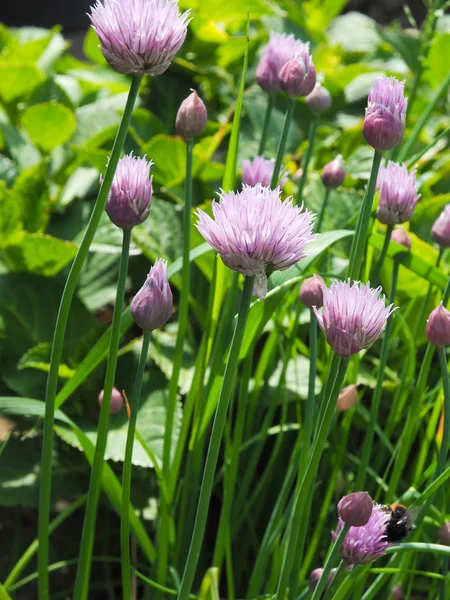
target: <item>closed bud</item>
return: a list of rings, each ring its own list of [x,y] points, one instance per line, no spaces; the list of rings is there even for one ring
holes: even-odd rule
[[[358,396],[358,387],[355,383],[351,385],[347,386],[340,391],[337,401],[336,406],[338,410],[345,411],[350,409],[356,404]]]
[[[397,584],[392,588],[391,595],[392,599],[395,600],[403,600],[405,597],[405,595],[403,587],[401,584]]]
[[[123,405],[123,400],[122,395],[119,390],[114,386],[111,395],[110,410],[109,409],[110,414],[116,414],[122,409]],[[104,396],[104,390],[101,391],[98,397],[98,401],[100,406],[102,405]]]
[[[445,545],[449,545],[450,547],[450,522],[448,521],[442,525],[437,531],[437,538],[440,543]]]
[[[191,90],[192,92],[181,104],[176,117],[176,131],[178,135],[189,141],[198,136],[204,131],[207,121],[207,111],[204,103],[195,90]]]
[[[439,244],[442,248],[446,248],[450,247],[450,203],[444,209],[435,222],[432,227],[432,237],[435,242]]]
[[[345,172],[342,160],[342,158],[339,154],[336,158],[325,165],[322,170],[321,178],[324,186],[329,189],[333,189],[339,187],[343,182],[345,178]]]
[[[410,238],[404,229],[400,227],[400,228],[396,229],[392,232],[391,239],[395,242],[404,246],[405,248],[410,249],[411,247],[411,242]]]
[[[310,590],[314,590],[316,587],[322,575],[324,568],[318,568],[313,570],[310,575],[308,581],[308,585]],[[336,568],[332,568],[330,572],[325,585],[325,589],[327,589],[334,577],[336,572]]]
[[[316,274],[311,277],[304,280],[300,288],[299,297],[302,303],[309,308],[315,307],[319,308],[323,306],[323,288],[325,287],[325,283],[322,277]]]
[[[437,346],[441,346],[450,344],[450,312],[445,308],[441,302],[439,306],[432,311],[427,322],[426,331],[426,335],[429,342]]]
[[[354,492],[343,497],[338,504],[338,514],[344,523],[353,527],[361,527],[367,524],[372,514],[373,508],[373,501],[368,492],[364,491],[365,492]]]
[[[131,313],[134,320],[138,326],[142,328],[144,332],[150,332],[163,326],[171,316],[173,305],[173,299],[168,280],[167,262],[161,259],[157,259],[150,271],[144,284],[134,297],[131,306]]]
[[[327,111],[331,108],[332,104],[332,98],[330,94],[327,89],[322,86],[319,82],[316,82],[315,86],[313,90],[306,98],[306,103],[309,108],[314,112],[319,113],[323,113]]]
[[[303,44],[301,50],[296,53],[295,57],[285,64],[281,70],[279,76],[281,89],[289,96],[294,98],[306,96],[312,92],[316,83],[316,73],[312,58],[309,52],[309,44]]]

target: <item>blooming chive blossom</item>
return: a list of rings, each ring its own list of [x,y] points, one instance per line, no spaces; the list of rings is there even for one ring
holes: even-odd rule
[[[279,74],[282,68],[302,47],[302,42],[290,34],[271,33],[269,42],[264,49],[256,71],[256,79],[261,88],[268,94],[273,94],[281,91],[279,79]]]
[[[142,328],[145,333],[161,327],[165,324],[172,314],[173,302],[172,294],[168,280],[167,261],[158,258],[150,271],[144,284],[134,297],[131,306],[131,315],[138,326]]]
[[[159,76],[167,70],[186,37],[189,11],[179,15],[178,0],[103,0],[103,2],[97,1],[91,9],[90,19],[100,41],[103,55],[112,68],[123,74],[139,73]]]
[[[312,232],[314,224],[312,213],[293,204],[291,198],[281,201],[279,187],[274,190],[259,184],[253,187],[244,185],[241,192],[220,192],[220,201],[212,203],[213,219],[199,208],[197,215],[199,219],[197,227],[204,238],[220,255],[224,263],[230,268],[246,276],[256,276],[253,294],[263,299],[267,292],[267,275],[276,270],[284,270],[306,256],[305,247],[316,237]]]
[[[314,89],[316,82],[316,72],[309,49],[309,43],[305,43],[290,61],[284,65],[280,72],[280,87],[287,95],[294,98],[308,96]]]
[[[377,211],[377,217],[381,223],[388,225],[403,223],[411,219],[414,209],[419,197],[417,190],[416,173],[414,169],[409,173],[406,166],[389,161],[386,167],[380,167],[377,182],[377,189],[379,189],[379,201]]]
[[[450,204],[447,204],[442,212],[436,220],[432,227],[432,237],[435,242],[439,244],[442,248],[446,248],[450,247]]]
[[[404,97],[404,82],[399,82],[396,78],[383,76],[378,78],[369,93],[368,99],[368,103],[362,129],[365,139],[375,150],[382,151],[391,149],[397,146],[403,137],[405,126],[407,103],[407,98]]]
[[[385,554],[386,550],[390,545],[385,536],[386,525],[390,518],[390,513],[384,509],[379,505],[375,504],[368,522],[363,526],[350,528],[344,540],[341,550],[341,555],[345,564],[350,568],[357,564],[366,564]],[[339,533],[344,525],[344,521],[339,516],[339,520],[336,532],[332,532],[332,538],[335,542]]]
[[[252,161],[246,160],[242,161],[242,183],[251,186],[255,186],[259,183],[266,187],[270,186],[275,163],[275,159],[266,159],[260,156],[256,156]],[[288,178],[282,177],[280,184],[281,188],[283,186],[287,179]]]
[[[370,288],[370,284],[363,284],[355,281],[351,286],[350,281],[345,282],[333,280],[330,287],[323,290],[323,309],[314,308],[320,328],[324,331],[328,343],[338,355],[348,357],[370,346],[381,334],[384,329],[387,320],[393,311],[392,305],[386,306],[384,296],[380,297],[381,287],[374,289]]]
[[[130,154],[120,159],[114,177],[105,208],[110,220],[118,227],[128,230],[146,220],[149,214],[152,197],[152,179],[149,174],[153,162],[142,158],[138,158]]]

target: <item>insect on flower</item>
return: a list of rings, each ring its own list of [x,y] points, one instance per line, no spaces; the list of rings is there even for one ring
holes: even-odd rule
[[[385,538],[387,542],[398,542],[405,538],[413,528],[414,521],[416,515],[414,511],[400,504],[396,503],[391,505],[384,505],[381,509],[391,513],[389,521],[386,523]]]

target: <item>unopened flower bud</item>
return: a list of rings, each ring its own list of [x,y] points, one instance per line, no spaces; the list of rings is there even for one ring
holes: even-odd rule
[[[111,221],[118,227],[124,230],[129,230],[146,220],[149,215],[152,197],[152,179],[149,174],[153,162],[145,159],[135,157],[131,154],[120,158],[114,177],[108,197],[105,209]]]
[[[150,271],[144,284],[134,297],[131,306],[131,313],[134,320],[138,326],[142,328],[144,332],[150,332],[163,326],[171,316],[173,305],[173,299],[168,280],[167,262],[161,259],[157,259]]]
[[[354,492],[343,497],[338,504],[338,514],[344,523],[353,527],[361,527],[367,524],[372,514],[373,508],[373,501],[368,492],[364,491],[365,492]]]
[[[336,406],[338,410],[345,411],[350,409],[356,404],[358,396],[358,387],[355,383],[351,385],[347,386],[340,391],[337,401]]]
[[[392,599],[395,600],[403,600],[405,597],[405,595],[403,587],[401,584],[397,584],[392,588],[391,595]]]
[[[441,302],[439,306],[431,312],[427,322],[426,331],[426,335],[429,342],[437,346],[441,346],[450,344],[450,312],[445,308]]]
[[[446,248],[450,247],[450,204],[447,204],[443,211],[439,216],[435,222],[432,227],[432,237],[435,242],[439,244],[442,248]]]
[[[333,189],[339,187],[343,182],[345,178],[345,172],[342,160],[342,158],[339,154],[336,158],[328,163],[323,167],[321,176],[322,180],[324,186],[329,189]]]
[[[181,104],[176,117],[176,131],[178,135],[189,141],[198,136],[204,131],[207,121],[207,111],[204,103],[195,90],[191,90],[192,92]]]
[[[450,547],[450,521],[446,521],[437,531],[437,538],[440,543],[445,545],[449,545]]]
[[[314,590],[316,587],[322,575],[324,568],[318,568],[313,570],[310,575],[308,581],[308,585],[310,590]],[[332,568],[330,572],[324,589],[327,589],[335,575],[336,571],[336,568]]]
[[[323,288],[325,287],[325,283],[322,277],[316,274],[311,277],[304,280],[300,288],[299,297],[302,303],[309,308],[315,307],[319,308],[323,306]]]
[[[402,245],[408,249],[412,248],[411,247],[411,242],[410,238],[406,232],[402,227],[399,228],[394,230],[391,235],[391,239],[395,242]]]
[[[389,161],[386,167],[380,167],[376,187],[379,191],[379,200],[377,210],[377,217],[380,222],[387,225],[394,225],[399,223],[403,223],[411,219],[416,204],[419,198],[417,189],[416,174],[414,168],[409,173],[406,166]]]
[[[309,52],[309,44],[307,43],[302,45],[301,50],[296,53],[295,57],[285,64],[281,70],[279,76],[281,89],[289,96],[294,98],[306,96],[311,93],[314,88],[316,81],[316,73],[312,58]]]
[[[319,113],[323,113],[327,111],[331,108],[332,104],[332,98],[330,94],[327,89],[322,86],[319,82],[316,82],[315,86],[313,90],[306,98],[306,103],[309,108],[314,112]]]
[[[392,149],[398,145],[403,138],[405,127],[407,100],[404,96],[404,82],[400,82],[393,77],[387,77],[383,76],[378,78],[368,95],[368,103],[362,129],[363,134],[366,140],[375,150],[380,151]]]
[[[264,49],[256,71],[256,79],[261,88],[268,94],[274,94],[281,91],[279,77],[280,72],[282,68],[290,59],[294,57],[297,51],[301,50],[303,43],[291,34],[278,33],[272,32],[268,43]]]
[[[109,409],[110,414],[116,414],[122,409],[123,405],[123,400],[122,395],[119,390],[114,386],[111,395],[110,410]],[[98,397],[98,402],[101,407],[103,401],[104,395],[104,390],[101,391]]]

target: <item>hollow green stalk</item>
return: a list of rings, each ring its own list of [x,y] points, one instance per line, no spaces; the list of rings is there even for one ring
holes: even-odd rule
[[[252,295],[254,277],[246,277],[237,321],[231,345],[215,416],[203,475],[194,527],[187,559],[177,600],[187,600],[191,591],[199,558],[205,531],[208,512],[219,452],[235,375],[238,364],[240,350],[242,343]]]
[[[40,542],[38,552],[38,567],[39,573],[38,588],[40,600],[47,600],[50,596],[48,578],[49,537],[49,526],[51,495],[53,440],[54,417],[59,368],[61,361],[65,334],[72,298],[84,263],[104,209],[109,192],[127,133],[133,109],[138,93],[142,76],[135,75],[132,80],[130,89],[121,122],[114,143],[104,178],[92,213],[82,241],[69,273],[61,299],[54,331],[45,399],[45,414],[43,426],[43,438],[41,459],[39,505],[38,532]]]
[[[275,102],[275,97],[272,93],[268,95],[267,105],[261,137],[258,152],[258,156],[263,156],[267,139],[268,132],[271,116]]]
[[[316,439],[312,449],[307,467],[300,486],[298,488],[293,504],[291,515],[291,526],[287,536],[287,542],[283,557],[281,570],[276,593],[276,600],[284,600],[287,586],[293,565],[299,532],[301,527],[305,503],[312,489],[320,462],[335,410],[335,404],[344,379],[349,359],[334,355],[330,366],[329,375],[332,375],[335,371],[333,362],[338,367],[332,384],[324,387],[330,389],[321,418]]]
[[[120,329],[129,258],[129,252],[131,236],[131,230],[123,232],[123,241],[115,305],[111,333],[111,337],[104,384],[104,395],[100,413],[94,457],[92,466],[88,496],[81,541],[76,579],[74,591],[74,600],[86,600],[89,592],[89,585],[95,530],[97,510],[100,493],[105,450],[107,441],[111,396],[114,383],[120,339]]]
[[[393,322],[393,315],[391,314],[388,319],[382,342],[380,356],[380,361],[376,386],[372,398],[370,419],[365,435],[361,461],[355,485],[355,490],[360,490],[364,489],[366,474],[371,455],[375,428],[378,418],[379,411],[384,380],[388,357],[390,340]],[[397,260],[394,260],[393,272],[389,299],[389,303],[393,303],[395,299],[399,268],[400,264]]]
[[[364,196],[363,201],[359,215],[355,233],[352,243],[348,270],[347,274],[351,281],[359,279],[364,255],[364,251],[367,239],[370,217],[375,190],[378,172],[383,154],[375,150],[369,181]]]
[[[381,270],[386,256],[394,226],[392,224],[387,226],[383,245],[379,257],[374,269],[371,279],[372,286],[374,287],[378,286]]]
[[[331,191],[331,189],[329,188],[325,188],[325,193],[322,205],[320,210],[319,217],[317,221],[317,233],[320,233],[324,219],[326,210],[328,203]]]
[[[350,528],[350,525],[344,524],[333,546],[332,550],[327,559],[322,572],[320,579],[315,588],[312,596],[311,600],[320,600],[321,596],[326,584],[329,575],[334,565],[337,562],[341,547]]]
[[[138,410],[139,406],[143,379],[151,336],[151,332],[145,332],[143,338],[142,347],[136,375],[134,384],[130,406],[130,413],[123,466],[122,485],[121,518],[121,562],[122,584],[122,596],[123,600],[132,600],[131,575],[130,542],[129,507],[131,491],[132,458]]]
[[[296,104],[296,99],[292,98],[290,103],[286,112],[285,117],[284,123],[281,135],[279,141],[271,183],[271,188],[273,189],[278,186],[281,166],[286,144],[288,134],[294,111]]]
[[[306,151],[304,155],[304,159],[302,165],[302,172],[299,184],[297,195],[297,205],[302,203],[304,187],[307,179],[307,173],[309,164],[313,153],[316,134],[317,128],[319,121],[320,117],[316,114],[311,121],[308,136],[308,145]]]

